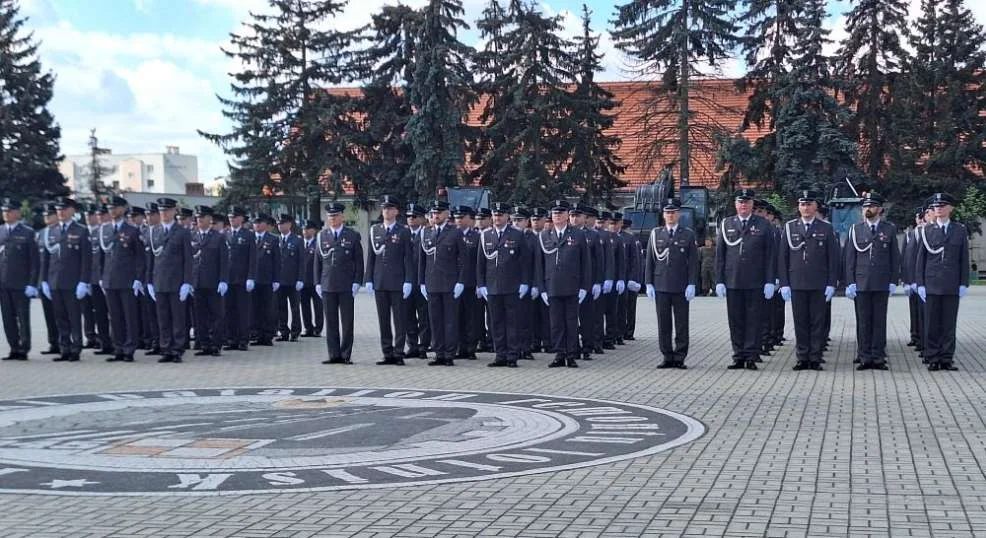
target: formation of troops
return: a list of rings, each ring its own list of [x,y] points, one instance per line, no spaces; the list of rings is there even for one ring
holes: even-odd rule
[[[819,193],[802,191],[798,201],[799,218],[784,222],[779,211],[747,188],[734,193],[735,215],[720,221],[714,242],[679,224],[681,201],[669,198],[663,207],[663,223],[643,242],[626,230],[631,223],[623,215],[557,199],[546,209],[494,203],[488,211],[434,201],[427,208],[385,195],[378,200],[382,219],[370,228],[365,255],[361,234],[344,223],[345,205],[332,202],[325,207],[325,222],[310,220],[299,226],[292,216],[249,215],[238,206],[221,215],[209,207],[181,208],[169,197],[137,208],[117,196],[104,205],[81,205],[67,197],[41,206],[46,224],[36,232],[21,221],[20,201],[4,198],[0,245],[0,310],[11,353],[3,360],[26,360],[31,349],[30,300],[40,296],[52,360],[74,362],[87,347],[111,362],[132,362],[138,349],[162,362],[180,363],[188,350],[201,357],[325,335],[328,364],[352,364],[355,299],[361,288],[373,296],[377,312],[383,365],[403,365],[408,358],[432,359],[426,364],[446,367],[484,351],[495,354],[489,367],[514,367],[535,353],[554,353],[550,367],[572,367],[634,339],[637,296],[642,289],[655,304],[662,368],[684,368],[689,348],[689,305],[699,288],[726,299],[733,369],[753,369],[783,341],[786,303],[791,303],[798,369],[822,370],[831,324],[831,301],[842,284],[856,309],[857,369],[887,369],[887,306],[899,283],[910,298],[911,342],[931,370],[954,370],[955,334],[959,301],[969,283],[968,234],[963,224],[949,220],[955,201],[945,193],[934,194],[918,211],[900,249],[897,227],[881,218],[884,199],[873,192],[864,195],[862,221],[851,228],[844,246],[825,216]]]

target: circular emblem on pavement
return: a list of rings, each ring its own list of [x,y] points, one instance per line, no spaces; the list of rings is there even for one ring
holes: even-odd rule
[[[318,387],[314,388],[242,388],[123,392],[57,396],[0,401],[0,492],[76,495],[170,495],[316,491],[390,487],[482,480],[572,469],[654,454],[694,440],[704,433],[703,425],[692,418],[653,407],[608,401],[542,395],[405,389]]]

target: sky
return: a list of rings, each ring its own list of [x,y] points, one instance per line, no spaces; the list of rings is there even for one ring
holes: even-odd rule
[[[222,151],[196,134],[196,130],[225,133],[230,129],[216,95],[228,96],[229,74],[237,68],[221,51],[231,32],[238,32],[251,11],[265,9],[267,0],[20,0],[21,14],[28,18],[26,26],[40,43],[42,65],[57,76],[51,108],[62,129],[62,150],[65,155],[86,154],[90,130],[95,127],[100,146],[118,153],[160,153],[169,145],[179,145],[182,153],[198,155],[200,180],[204,182],[227,174],[226,158]],[[544,12],[562,15],[567,36],[580,33],[581,6],[585,2],[593,12],[593,29],[600,32],[605,71],[598,79],[610,81],[630,79],[623,54],[615,50],[607,31],[617,1],[603,0],[541,0]],[[353,0],[335,23],[344,28],[356,28],[369,22],[371,14],[384,4],[396,4],[398,0]],[[849,0],[831,0],[827,24],[835,40],[844,35],[842,14]],[[486,0],[463,0],[468,22],[477,20]],[[966,0],[981,23],[986,23],[986,0]],[[721,76],[736,76],[742,73],[742,64],[733,60],[724,66]],[[479,37],[473,30],[462,37],[465,42],[475,45]],[[426,0],[404,0],[407,5],[419,6]],[[913,14],[920,0],[911,0]]]

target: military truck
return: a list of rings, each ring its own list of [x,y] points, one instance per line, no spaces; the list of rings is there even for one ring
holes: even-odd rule
[[[655,180],[650,184],[637,187],[634,196],[634,205],[622,208],[623,216],[632,221],[629,231],[638,235],[642,243],[646,244],[653,228],[664,225],[663,214],[663,207],[668,198],[675,197],[674,177],[670,167],[665,167]],[[705,237],[708,231],[709,205],[709,192],[706,187],[692,186],[681,186],[677,197],[681,199],[682,205],[679,225],[694,229],[700,241]]]

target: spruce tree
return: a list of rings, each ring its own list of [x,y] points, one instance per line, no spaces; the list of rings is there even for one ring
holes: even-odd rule
[[[591,11],[583,4],[582,34],[575,38],[575,74],[577,81],[571,98],[572,106],[568,122],[570,126],[565,154],[570,155],[570,160],[564,166],[562,177],[565,184],[574,186],[580,192],[583,201],[592,204],[602,201],[609,203],[612,199],[612,191],[626,184],[619,178],[625,169],[615,152],[620,143],[619,137],[604,133],[615,124],[613,110],[618,105],[614,95],[595,82],[595,74],[601,70],[602,55],[598,53],[599,37],[593,34],[590,24]]]
[[[58,173],[60,129],[47,107],[52,97],[54,77],[50,72],[43,72],[38,55],[38,44],[31,33],[24,30],[26,19],[20,16],[18,2],[14,0],[0,0],[0,190],[4,195],[32,199],[47,198],[67,192],[65,178]]]
[[[652,141],[649,150],[638,157],[654,164],[671,156],[679,163],[681,183],[686,185],[690,176],[690,158],[692,151],[713,153],[719,135],[727,129],[717,121],[725,111],[715,98],[694,85],[691,79],[701,75],[700,66],[709,65],[716,71],[730,55],[738,41],[736,25],[732,22],[730,12],[735,4],[729,0],[633,0],[618,6],[612,34],[617,47],[638,61],[635,73],[644,78],[659,78],[660,82],[647,88],[647,96],[639,110],[629,112],[636,115],[637,129],[629,134]],[[700,115],[697,110],[710,111]]]
[[[415,54],[415,67],[407,89],[413,112],[407,123],[406,131],[414,153],[410,168],[417,196],[422,199],[428,199],[435,196],[439,188],[457,185],[464,171],[465,147],[471,131],[465,121],[474,98],[472,77],[468,65],[473,49],[459,41],[458,32],[470,27],[461,17],[464,11],[460,0],[431,0],[419,10],[419,24]]]
[[[108,186],[103,179],[111,174],[115,171],[114,167],[105,165],[100,159],[101,154],[102,155],[111,153],[109,149],[100,147],[96,133],[96,128],[90,130],[90,136],[88,145],[89,149],[90,160],[88,164],[85,168],[85,176],[89,192],[93,198],[98,200],[107,195],[116,194],[118,189],[113,186]]]

